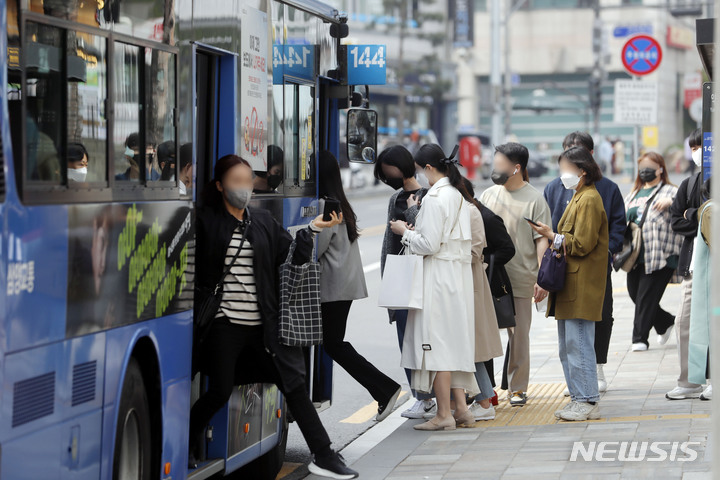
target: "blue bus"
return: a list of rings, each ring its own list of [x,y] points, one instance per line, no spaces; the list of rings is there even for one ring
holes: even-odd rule
[[[203,186],[211,179],[215,159],[236,152],[251,163],[260,182],[253,203],[269,210],[292,232],[317,215],[316,153],[323,149],[339,153],[339,110],[362,103],[348,81],[347,51],[340,43],[347,34],[346,17],[316,0],[0,0],[2,55],[0,69],[6,87],[0,95],[0,375],[3,381],[0,424],[0,479],[198,479],[216,475],[274,479],[283,462],[288,420],[281,393],[270,384],[242,385],[212,421],[206,439],[207,461],[191,472],[187,469],[189,412],[207,380],[192,371],[194,239],[195,206]],[[319,409],[331,402],[332,365],[319,347],[308,351],[308,388]],[[365,161],[374,161],[374,145],[362,140]]]

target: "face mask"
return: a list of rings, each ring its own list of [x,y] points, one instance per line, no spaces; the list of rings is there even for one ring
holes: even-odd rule
[[[67,172],[68,179],[77,182],[85,182],[86,177],[87,173],[87,167],[82,167],[78,169],[68,169]]]
[[[418,172],[417,176],[417,180],[421,187],[425,188],[429,188],[430,184],[428,179],[423,170],[423,171]]]
[[[228,203],[234,207],[241,210],[245,209],[249,203],[252,195],[252,190],[244,188],[233,189],[229,189],[225,188],[225,197]]]
[[[282,175],[268,175],[267,180],[268,187],[272,190],[275,190],[282,182]]]
[[[561,174],[560,178],[565,188],[570,190],[576,188],[580,182],[581,176],[578,176],[569,172]]]
[[[131,158],[135,156],[135,152],[130,148],[126,146],[124,154],[129,157],[131,157]]]
[[[403,187],[404,183],[403,178],[399,177],[392,177],[390,178],[386,178],[384,181],[385,184],[389,186],[394,190],[397,190]]]
[[[491,177],[492,181],[497,185],[505,185],[511,176],[515,175],[517,172],[517,170],[514,171],[512,175],[510,175],[504,172],[498,172],[494,169],[491,175]]]
[[[692,162],[697,165],[700,165],[702,161],[702,150],[698,148],[692,152]]]
[[[642,181],[646,183],[651,182],[657,178],[657,176],[656,169],[650,168],[644,168],[639,171],[639,177]]]

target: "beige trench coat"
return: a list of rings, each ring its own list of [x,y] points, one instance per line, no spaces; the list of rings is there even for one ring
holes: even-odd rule
[[[475,362],[483,362],[503,355],[503,349],[491,292],[483,257],[483,250],[487,245],[484,224],[480,210],[474,204],[469,204],[472,238],[472,267],[474,290],[475,345]]]

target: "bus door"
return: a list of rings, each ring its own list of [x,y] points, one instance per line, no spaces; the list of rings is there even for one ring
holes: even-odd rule
[[[225,155],[235,153],[235,117],[237,70],[237,54],[195,42],[193,50],[195,86],[193,135],[195,140],[194,161],[196,176],[196,193],[199,197],[204,187],[213,177],[213,170],[216,160]]]

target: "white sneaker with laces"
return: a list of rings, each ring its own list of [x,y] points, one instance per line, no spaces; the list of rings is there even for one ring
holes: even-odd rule
[[[700,397],[703,392],[703,386],[693,387],[681,387],[679,386],[666,393],[665,397],[670,400],[676,400],[695,399]]]
[[[633,343],[631,349],[633,352],[642,351],[647,351],[649,346],[642,342],[637,342],[639,343]]]
[[[481,404],[475,401],[469,408],[470,412],[473,414],[476,421],[492,420],[495,419],[495,410],[491,403],[490,408],[483,408]]]
[[[572,402],[569,408],[559,412],[559,418],[566,421],[577,421],[596,420],[600,418],[598,402],[593,405],[586,402]]]
[[[423,414],[423,419],[428,420],[430,420],[436,417],[438,411],[437,409],[437,405],[435,405],[431,410]],[[451,410],[451,415],[455,415],[455,410]]]
[[[402,412],[401,416],[405,418],[412,419],[422,419],[426,413],[434,412],[433,417],[437,411],[437,407],[434,400],[430,399],[431,400],[417,400],[413,406]]]
[[[661,335],[658,335],[657,340],[658,344],[660,345],[664,345],[667,343],[674,328],[674,325],[671,325],[666,331],[666,332]]]
[[[557,410],[554,414],[555,418],[559,419],[561,418],[560,414],[565,411],[571,408],[574,402],[569,402],[561,409]]]

